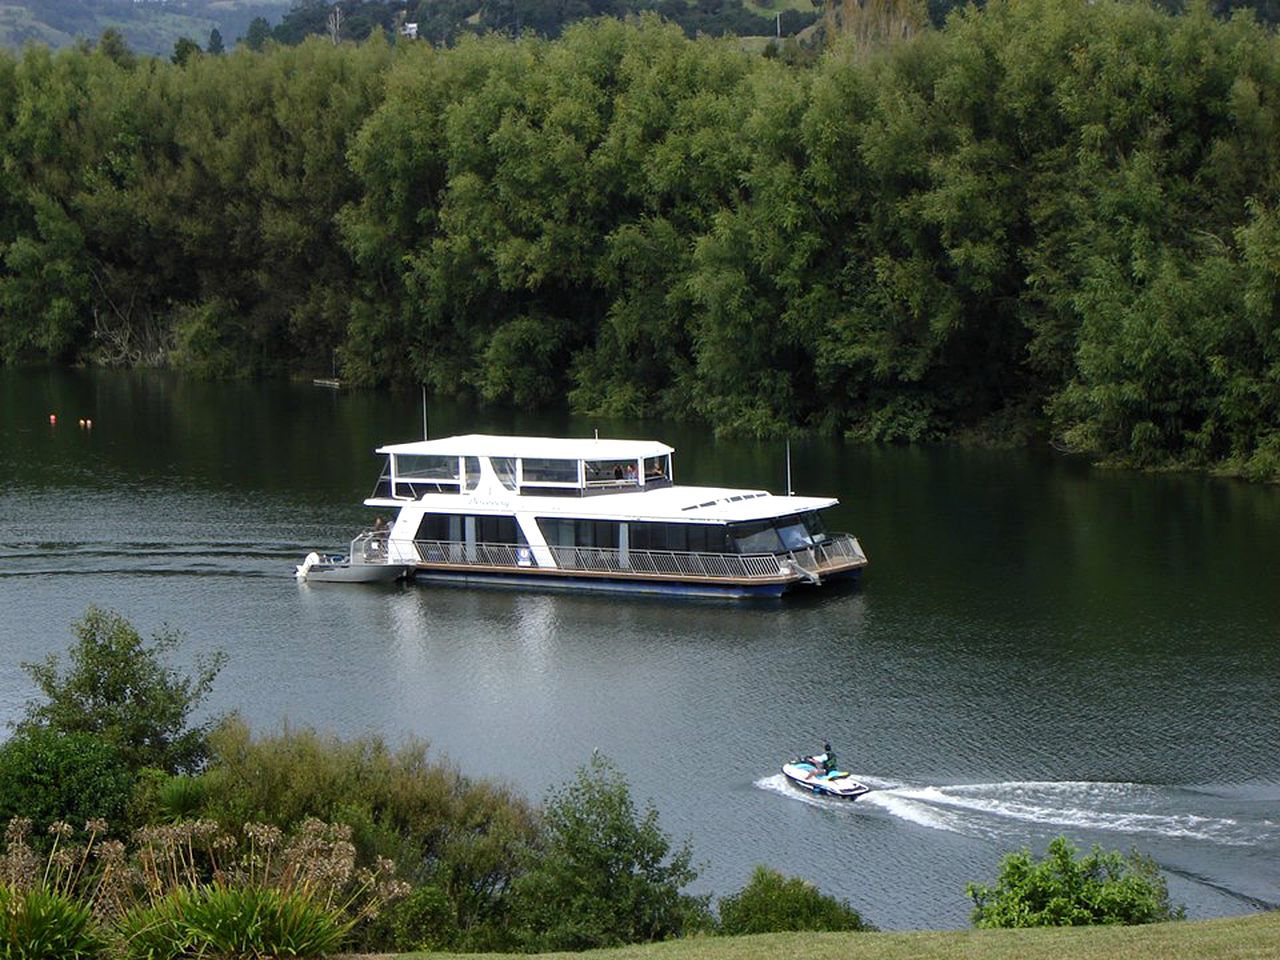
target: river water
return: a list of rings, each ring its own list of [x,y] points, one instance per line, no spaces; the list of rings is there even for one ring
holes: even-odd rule
[[[166,625],[186,634],[182,656],[222,649],[230,655],[208,708],[239,711],[261,732],[288,722],[332,731],[422,737],[470,773],[505,780],[537,800],[600,750],[623,770],[639,803],[652,802],[672,839],[690,839],[702,869],[694,892],[728,895],[761,863],[809,879],[885,929],[967,926],[966,882],[992,882],[1002,854],[1027,845],[1039,854],[1052,836],[1153,856],[1194,919],[1280,906],[1280,490],[1194,476],[1122,474],[1045,452],[867,447],[827,440],[792,443],[795,492],[840,496],[829,527],[858,534],[872,562],[861,583],[767,603],[689,602],[457,587],[297,585],[291,569],[310,549],[338,550],[371,515],[361,504],[381,469],[374,447],[423,435],[422,399],[412,394],[340,392],[298,384],[200,384],[156,374],[0,370],[0,722],[15,719],[35,690],[19,664],[67,649],[71,624],[91,603],[124,613],[146,636]],[[477,432],[653,437],[673,444],[678,481],[783,489],[787,467],[782,445],[720,440],[690,425],[549,417],[432,403],[430,435]],[[809,798],[786,788],[777,772],[782,760],[817,748],[829,738],[846,768],[879,789],[853,805]]]

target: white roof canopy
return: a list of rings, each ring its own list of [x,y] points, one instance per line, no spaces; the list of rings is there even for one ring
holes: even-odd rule
[[[656,441],[585,438],[551,438],[497,435],[471,434],[431,440],[416,441],[382,446],[375,451],[380,454],[495,457],[579,460],[633,460],[671,454],[674,448]]]

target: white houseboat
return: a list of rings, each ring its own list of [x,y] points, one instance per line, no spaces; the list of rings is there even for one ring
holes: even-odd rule
[[[366,505],[396,512],[388,541],[388,561],[414,565],[417,578],[458,582],[516,584],[598,590],[727,597],[777,596],[794,588],[858,574],[868,561],[854,535],[826,531],[820,513],[839,501],[828,497],[774,496],[767,491],[679,485],[674,481],[671,447],[655,441],[466,435],[381,446],[388,463]]]

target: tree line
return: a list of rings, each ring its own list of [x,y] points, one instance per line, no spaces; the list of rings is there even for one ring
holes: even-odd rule
[[[464,37],[451,49],[372,38],[357,46],[317,40],[173,62],[133,56],[119,45],[0,57],[0,355],[4,360],[166,365],[211,377],[339,374],[355,384],[417,384],[505,404],[702,420],[723,431],[768,435],[804,428],[887,442],[964,435],[1011,441],[1040,437],[1122,463],[1222,470],[1263,480],[1280,476],[1280,154],[1280,60],[1274,35],[1245,12],[1223,21],[1203,2],[1178,15],[1138,2],[1027,0],[954,11],[944,27],[875,42],[839,41],[812,66],[745,52],[733,40],[692,39],[657,18],[581,22],[556,39]]]

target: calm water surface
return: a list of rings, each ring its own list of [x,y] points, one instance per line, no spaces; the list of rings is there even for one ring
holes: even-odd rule
[[[966,882],[993,880],[1001,854],[1025,845],[1039,852],[1053,835],[1154,856],[1192,918],[1242,913],[1280,904],[1280,490],[1187,476],[1133,476],[1046,454],[794,443],[795,491],[841,497],[830,526],[858,534],[873,561],[861,585],[764,604],[681,602],[418,585],[379,587],[295,584],[291,568],[309,549],[337,550],[371,515],[361,504],[381,468],[373,447],[422,435],[418,396],[333,392],[302,385],[206,385],[154,375],[0,370],[0,721],[13,720],[35,691],[19,664],[67,648],[70,625],[91,602],[124,613],[147,635],[166,624],[187,634],[186,653],[223,649],[231,655],[209,707],[239,710],[262,732],[288,721],[338,732],[421,736],[472,773],[506,780],[538,799],[600,749],[619,764],[640,801],[652,800],[669,835],[691,839],[703,868],[696,891],[728,895],[761,863],[810,879],[886,929],[967,925]],[[433,404],[430,431],[651,437],[672,443],[679,480],[782,489],[786,470],[781,445],[720,441],[690,426],[528,416]],[[852,806],[801,796],[781,783],[779,763],[828,739],[857,777],[882,788]]]

